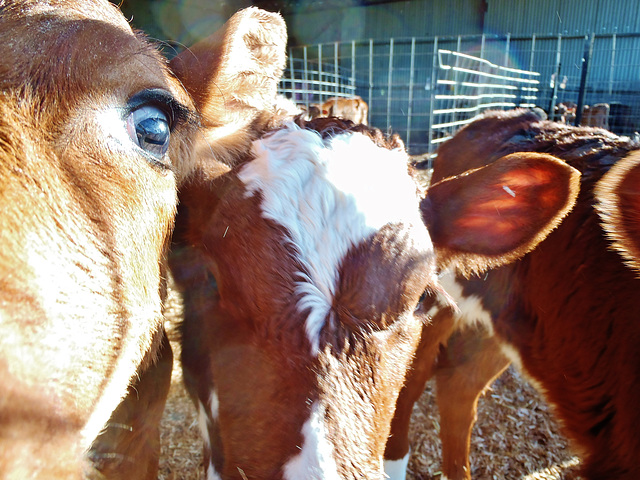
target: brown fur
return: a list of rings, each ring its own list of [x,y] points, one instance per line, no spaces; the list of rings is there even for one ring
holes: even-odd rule
[[[640,450],[637,433],[640,419],[636,405],[639,370],[634,358],[640,336],[637,324],[637,299],[638,281],[611,248],[594,207],[594,188],[606,172],[621,158],[638,148],[637,144],[599,129],[572,127],[535,119],[522,111],[488,113],[459,132],[439,150],[433,177],[439,179],[460,174],[466,164],[476,168],[508,153],[526,151],[552,153],[581,172],[581,188],[576,205],[557,228],[533,251],[514,263],[468,279],[458,278],[464,285],[464,295],[479,295],[485,309],[491,312],[496,338],[481,339],[488,334],[466,330],[451,339],[434,367],[434,349],[416,360],[417,369],[428,369],[427,373],[407,390],[407,398],[420,391],[424,381],[435,373],[438,379],[439,405],[453,405],[456,401],[445,392],[471,399],[442,418],[444,473],[450,479],[469,479],[468,448],[469,432],[474,419],[475,401],[487,384],[505,368],[508,362],[496,347],[496,342],[512,346],[520,355],[525,372],[538,382],[577,449],[583,456],[583,475],[587,478],[638,479],[637,457]],[[410,407],[414,401],[400,398],[397,431],[399,437],[406,434],[400,411]],[[467,369],[468,362],[452,352],[456,351],[478,362],[475,369]],[[402,448],[390,444],[387,451],[402,454]],[[604,195],[609,199],[616,191],[609,189]],[[438,341],[447,342],[446,332]],[[439,315],[452,315],[441,309]],[[475,346],[459,348],[453,344]],[[468,419],[461,423],[455,417]]]
[[[323,103],[320,108],[321,112],[320,116],[337,117],[351,121],[357,124],[368,124],[368,105],[360,96],[355,96],[350,98],[345,98],[337,97],[331,98]]]
[[[159,451],[158,426],[169,387],[172,357],[162,324],[162,305],[165,294],[166,259],[176,206],[176,178],[186,178],[193,167],[199,133],[191,93],[201,106],[232,96],[229,90],[186,91],[182,86],[179,70],[172,74],[158,51],[139,34],[133,32],[119,10],[107,1],[64,0],[44,1],[0,1],[0,244],[0,394],[0,476],[10,478],[156,478]],[[167,99],[154,99],[151,103],[168,112],[172,126],[169,150],[161,159],[144,152],[128,134],[126,124],[135,96],[150,89],[162,90]],[[232,119],[223,116],[223,108],[204,118],[210,123],[219,114],[216,126],[227,129],[226,139],[208,142],[209,152],[218,153],[243,138],[234,136]],[[218,79],[230,71],[227,62],[215,52],[216,64],[205,72]],[[252,59],[235,57],[235,67],[250,72]],[[254,9],[244,17],[261,18]]]

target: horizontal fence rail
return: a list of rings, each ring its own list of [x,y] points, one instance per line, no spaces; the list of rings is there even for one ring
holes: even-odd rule
[[[488,109],[535,108],[540,82],[540,73],[498,65],[482,58],[463,53],[445,49],[438,49],[438,64],[436,84],[444,93],[433,93],[430,103],[433,108],[429,133],[429,153],[433,154],[439,144],[450,138],[456,130],[472,121],[473,117]]]

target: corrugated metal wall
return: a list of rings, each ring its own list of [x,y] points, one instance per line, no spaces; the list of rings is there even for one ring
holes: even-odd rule
[[[361,7],[349,7],[342,9],[331,9],[307,12],[303,9],[294,13],[284,15],[290,33],[292,45],[298,45],[369,39],[387,39],[392,37],[433,36],[482,33],[481,0],[440,0],[434,1],[412,0]]]
[[[368,39],[376,40],[393,37],[436,36],[480,34],[543,35],[559,35],[570,36],[590,34],[640,33],[640,1],[635,0],[413,0],[360,7],[348,7],[344,9],[331,9],[307,13],[302,9],[294,14],[285,15],[296,44],[307,44]]]
[[[298,45],[371,39],[378,40],[401,37],[450,36],[479,34],[518,35],[570,35],[640,33],[640,0],[407,0],[363,6],[356,0],[344,0],[345,7],[318,9],[311,0],[121,0],[111,0],[120,5],[126,15],[133,18],[133,24],[160,39],[177,41],[188,44],[214,31],[235,11],[253,4],[284,12],[292,45]],[[286,9],[277,8],[279,1],[287,5]]]
[[[534,34],[545,35],[584,35],[592,32],[605,34],[620,33],[640,33],[640,2],[636,0],[487,0],[488,7],[485,17],[485,33],[497,32],[515,35],[530,35]]]

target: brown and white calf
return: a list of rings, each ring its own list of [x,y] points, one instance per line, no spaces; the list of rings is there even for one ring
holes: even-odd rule
[[[539,154],[510,156],[488,167],[441,183],[422,200],[407,169],[408,158],[401,144],[374,129],[331,118],[320,118],[310,122],[285,120],[269,129],[237,156],[228,173],[213,179],[203,164],[182,187],[170,265],[185,297],[182,358],[186,384],[198,408],[205,447],[207,478],[295,479],[384,478],[383,454],[397,397],[424,327],[432,321],[418,299],[442,291],[436,275],[438,264],[481,271],[487,265],[498,265],[533,248],[570,208],[577,191],[577,172],[551,157]]]
[[[456,313],[435,303],[424,306],[434,314],[434,325],[449,325],[439,341],[446,347],[429,343],[429,325],[423,330],[423,343],[414,363],[414,375],[401,395],[387,458],[399,458],[409,449],[406,441],[407,411],[419,395],[426,380],[435,374],[443,445],[443,474],[450,479],[470,479],[468,456],[470,430],[475,420],[476,398],[512,361],[519,365],[554,407],[554,412],[582,459],[582,476],[591,479],[623,479],[640,478],[637,459],[640,454],[640,412],[637,407],[640,381],[640,322],[639,278],[612,246],[612,241],[636,263],[637,250],[627,242],[637,239],[637,174],[633,169],[638,161],[638,144],[600,129],[571,126],[540,120],[528,111],[491,112],[472,122],[440,147],[434,169],[435,189],[439,181],[494,162],[512,152],[543,152],[553,154],[581,172],[580,193],[574,208],[561,223],[539,246],[516,262],[467,279],[450,271],[439,278],[446,291],[455,298],[460,310]],[[599,213],[610,226],[603,228]]]
[[[349,98],[335,97],[329,99],[320,106],[320,116],[329,117],[337,117],[352,121],[353,123],[368,125],[368,105],[360,96],[354,96]]]
[[[0,1],[0,316],[0,478],[156,478],[159,450],[158,427],[170,381],[172,354],[163,329],[162,306],[165,288],[166,256],[176,208],[176,173],[192,164],[195,142],[200,136],[193,101],[154,46],[133,31],[118,9],[107,1],[62,0],[36,1]],[[251,52],[273,47],[261,45],[261,16],[254,10],[242,16],[241,26],[224,38],[239,54],[232,61],[220,51],[211,51],[197,59],[214,67],[207,71],[220,80],[243,73],[261,84],[253,90],[257,98],[264,92],[263,77],[273,77],[269,64]],[[234,84],[221,82],[219,90],[191,92],[212,107],[202,114],[207,124],[217,121],[232,131],[234,126],[253,121],[252,114],[225,117],[221,97],[231,100]]]

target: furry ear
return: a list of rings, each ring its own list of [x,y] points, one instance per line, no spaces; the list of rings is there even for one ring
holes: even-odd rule
[[[602,220],[602,224],[609,237],[613,242],[613,246],[623,257],[631,267],[640,273],[640,151],[635,151],[617,162],[603,177],[596,186],[595,191],[597,202],[596,207]]]
[[[442,265],[454,264],[462,274],[477,273],[512,261],[532,250],[555,228],[574,205],[579,191],[579,172],[553,156],[536,153],[527,152],[511,154],[501,158],[491,164],[442,181],[430,187],[421,205],[422,213]]]
[[[273,114],[278,84],[285,65],[287,36],[286,27],[281,15],[250,7],[235,14],[219,31],[184,51],[170,62],[170,68],[192,97],[201,116],[201,122],[204,130],[202,139],[196,140],[194,165],[186,166],[187,174],[196,167],[206,168],[212,161],[233,164],[238,154],[247,151],[255,129],[261,123],[267,123]]]

